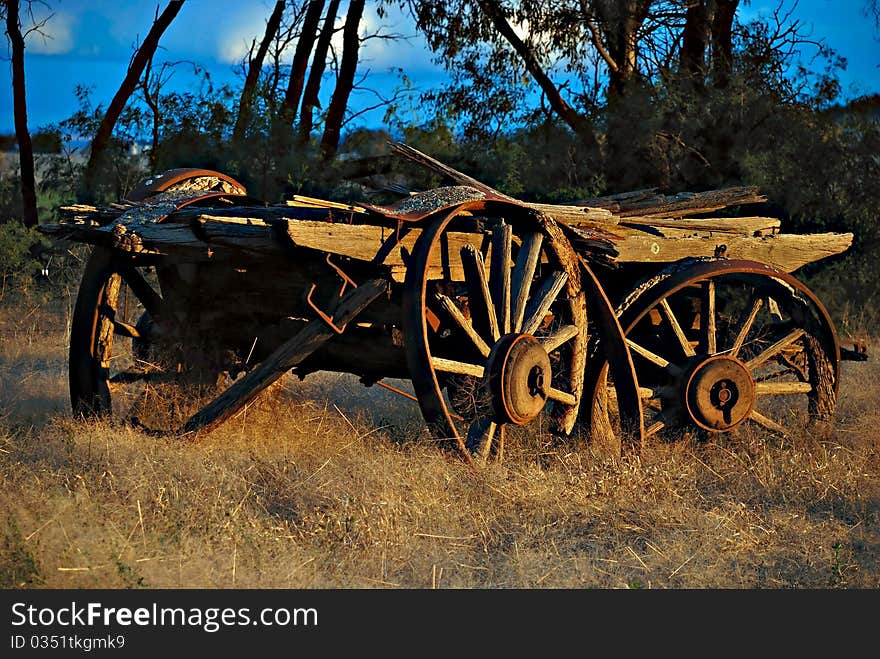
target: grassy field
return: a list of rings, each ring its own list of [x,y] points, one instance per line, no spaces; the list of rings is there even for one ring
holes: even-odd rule
[[[241,588],[880,588],[880,365],[844,362],[836,427],[824,435],[809,434],[791,442],[746,429],[711,442],[653,446],[637,457],[611,457],[576,439],[563,443],[539,435],[509,449],[506,462],[475,472],[428,439],[415,404],[342,375],[317,374],[301,383],[290,377],[282,393],[255,406],[198,442],[150,437],[128,428],[70,420],[66,379],[67,308],[6,304],[0,317],[0,587]]]

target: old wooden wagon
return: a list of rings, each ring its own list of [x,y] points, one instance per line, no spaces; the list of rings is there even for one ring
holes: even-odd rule
[[[457,184],[413,194],[390,206],[343,204],[303,197],[270,206],[248,196],[244,186],[222,173],[192,169],[170,170],[144,181],[120,204],[62,207],[60,223],[42,227],[50,235],[93,245],[73,313],[69,360],[70,394],[76,414],[110,415],[156,432],[193,433],[210,429],[236,413],[289,370],[302,376],[320,370],[353,373],[365,384],[385,386],[415,400],[434,438],[450,441],[469,462],[500,456],[511,430],[619,438],[626,447],[688,435],[727,432],[748,421],[780,434],[793,434],[798,426],[832,418],[840,375],[841,348],[830,316],[815,295],[790,273],[808,263],[847,250],[852,234],[787,235],[771,217],[722,217],[715,211],[765,200],[752,188],[667,196],[641,191],[569,205],[528,204],[512,199],[407,146],[396,143],[394,152],[449,176]],[[411,381],[411,392],[388,383],[389,378]]]

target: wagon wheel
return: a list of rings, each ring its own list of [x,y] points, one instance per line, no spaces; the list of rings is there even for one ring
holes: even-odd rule
[[[125,256],[97,246],[92,252],[83,274],[72,319],[69,355],[69,382],[72,407],[76,415],[108,417],[135,422],[157,430],[171,430],[188,417],[201,394],[210,394],[221,375],[221,357],[223,352],[219,347],[201,345],[199,351],[187,343],[185,299],[177,266],[160,264],[153,267],[138,266]],[[204,194],[184,198],[179,205],[196,204],[201,197],[213,198],[220,194],[247,195],[244,186],[224,174],[210,170],[187,168],[169,170],[142,181],[128,195],[128,201],[140,202],[166,191],[175,191]],[[173,304],[166,304],[160,293],[160,282],[177,291],[172,297]]]
[[[207,349],[196,351],[186,344],[186,334],[178,329],[182,325],[171,321],[173,316],[159,292],[158,277],[153,268],[138,267],[109,249],[96,247],[87,262],[73,313],[69,354],[69,381],[72,407],[76,415],[102,417],[137,423],[156,430],[170,430],[178,426],[193,411],[198,393],[210,394],[221,372],[218,362]]]
[[[674,265],[635,289],[617,309],[636,366],[645,420],[645,437],[662,441],[727,432],[746,422],[790,438],[799,424],[830,420],[834,411],[839,375],[839,349],[835,329],[825,308],[813,293],[797,279],[768,265],[748,261],[690,260]],[[600,363],[586,384],[594,406],[593,419],[613,426],[614,400],[604,400],[608,392],[605,368]],[[602,419],[596,408],[613,412]]]
[[[470,202],[440,214],[421,234],[408,261],[403,297],[404,329],[407,359],[418,403],[434,437],[452,441],[469,460],[483,461],[492,456],[502,458],[507,428],[535,423],[548,402],[553,404],[549,418],[551,432],[569,433],[575,423],[582,390],[587,333],[585,300],[576,255],[552,219],[510,204]]]

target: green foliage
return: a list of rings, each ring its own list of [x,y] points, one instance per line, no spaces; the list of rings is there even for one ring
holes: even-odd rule
[[[2,301],[10,291],[14,291],[18,294],[25,294],[32,288],[35,275],[42,270],[42,265],[35,255],[34,247],[43,243],[42,237],[34,228],[26,228],[19,222],[7,222],[0,225],[0,301]]]

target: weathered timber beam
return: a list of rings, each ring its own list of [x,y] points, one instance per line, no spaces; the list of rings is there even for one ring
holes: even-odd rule
[[[393,232],[386,227],[365,224],[359,225],[293,220],[284,223],[286,234],[293,245],[369,262],[374,258],[383,244],[393,236]],[[413,229],[406,233],[395,248],[389,251],[382,264],[390,268],[392,278],[400,283],[404,280],[406,266],[401,248],[412,254],[415,242],[421,233],[421,229]],[[447,235],[449,254],[458,255],[462,247],[469,244],[479,249],[482,239],[482,234],[458,232],[449,232]],[[461,262],[458,258],[453,258],[450,265],[452,277],[457,280],[463,277]],[[429,266],[429,274],[435,271],[439,274],[441,267],[439,253],[435,263]]]
[[[239,379],[220,395],[190,418],[180,431],[184,433],[213,429],[236,414],[266,388],[276,381],[285,373],[299,364],[325,343],[338,334],[321,320],[313,320],[277,349],[257,366]],[[388,290],[388,281],[380,279],[373,279],[356,288],[351,289],[341,300],[333,314],[335,325],[342,326],[353,321],[367,306]]]
[[[767,201],[766,196],[762,195],[756,186],[739,186],[696,193],[684,192],[668,195],[659,194],[653,189],[639,190],[601,197],[580,200],[573,203],[606,209],[621,217],[646,217],[650,216],[665,217],[688,214],[692,215],[737,205],[760,203]]]
[[[252,224],[267,223],[275,220],[298,219],[334,222],[351,222],[354,215],[363,216],[362,212],[339,207],[340,204],[329,205],[324,207],[298,205],[294,206],[282,205],[262,206],[258,205],[217,207],[188,206],[171,212],[163,224],[171,222],[186,224],[194,220],[206,219],[211,220]],[[116,219],[126,211],[129,207],[99,207],[77,204],[58,208],[58,214],[62,224],[91,224],[106,225]]]
[[[277,238],[273,228],[264,224],[244,224],[212,221],[203,217],[193,221],[192,226],[194,234],[212,245],[222,245],[232,248],[241,249],[277,257],[287,256],[291,250]],[[156,226],[159,231],[172,225],[165,223]]]
[[[675,219],[671,218],[627,219],[621,220],[621,226],[637,229],[675,229],[701,231],[712,231],[750,235],[770,233],[776,232],[781,225],[781,219],[768,217],[737,217],[735,218],[687,218]]]
[[[821,234],[778,234],[774,236],[754,237],[735,235],[704,237],[678,237],[672,238],[642,234],[626,236],[614,245],[618,251],[617,262],[663,263],[676,261],[686,257],[724,256],[728,258],[757,261],[774,266],[786,272],[791,272],[806,264],[847,251],[852,242],[854,234],[825,233]]]
[[[269,206],[239,206],[222,208],[190,206],[174,211],[168,215],[167,221],[188,223],[194,220],[213,220],[217,221],[253,224],[264,223],[268,224],[275,221],[294,220],[307,220],[329,222],[350,223],[355,216],[362,218],[363,214],[337,208],[323,208],[300,206],[274,205]]]

